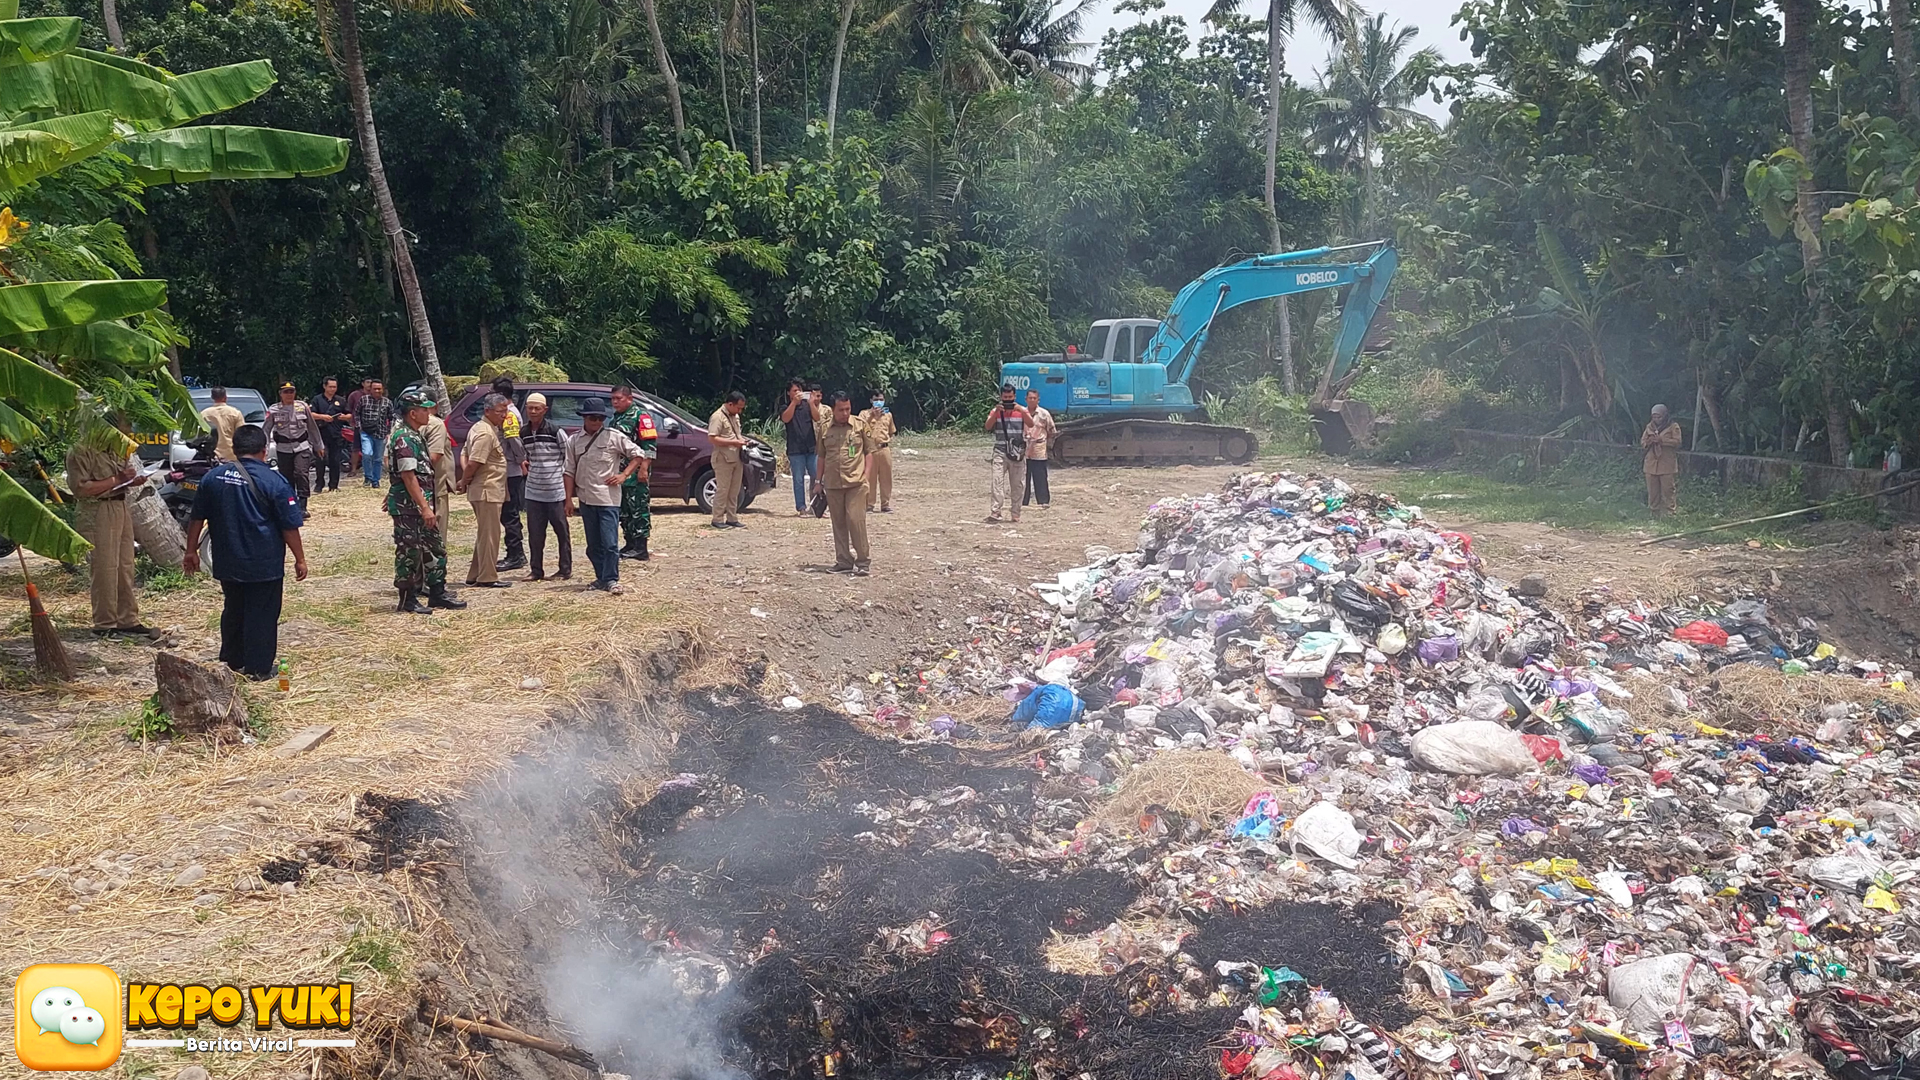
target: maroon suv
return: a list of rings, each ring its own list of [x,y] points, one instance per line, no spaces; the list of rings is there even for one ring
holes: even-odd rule
[[[702,512],[710,513],[716,485],[711,463],[713,447],[706,430],[706,422],[649,394],[637,393],[635,402],[652,416],[659,435],[656,445],[657,457],[652,466],[651,495],[654,500],[676,497],[697,502]],[[533,383],[516,385],[514,397],[524,416],[524,403],[529,393],[540,392],[548,401],[550,418],[570,433],[581,431],[580,408],[590,396],[609,400],[611,387],[605,384],[569,383]],[[776,457],[771,447],[751,436],[744,450],[746,465],[740,508],[744,510],[753,499],[776,484]],[[447,416],[448,432],[457,454],[473,424],[482,417],[484,399],[492,389],[482,383],[463,393]]]

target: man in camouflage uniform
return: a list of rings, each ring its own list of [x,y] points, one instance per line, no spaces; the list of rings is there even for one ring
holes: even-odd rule
[[[623,558],[645,561],[650,559],[648,547],[651,528],[650,499],[650,464],[656,453],[657,432],[652,417],[636,403],[633,389],[623,386],[613,390],[610,396],[615,413],[609,424],[640,446],[650,463],[623,483],[620,515],[624,544],[619,554]]]
[[[386,508],[394,523],[394,584],[399,593],[398,612],[429,615],[432,608],[464,609],[467,605],[446,591],[446,554],[433,503],[433,467],[426,448],[425,433],[435,402],[421,390],[402,396],[400,403],[405,410],[403,423],[396,424],[385,442],[385,456],[391,469]],[[421,604],[421,592],[427,593],[427,604]]]

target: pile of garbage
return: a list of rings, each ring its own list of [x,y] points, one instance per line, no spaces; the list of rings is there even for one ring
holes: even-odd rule
[[[907,678],[852,689],[844,710],[879,720],[907,742],[964,739],[976,730],[939,711],[946,696],[992,688],[1013,703],[1037,786],[1030,827],[1017,834],[974,822],[944,831],[941,844],[1019,865],[1114,869],[1139,882],[1140,899],[1088,942],[1102,974],[1161,969],[1163,1010],[1238,1009],[1239,1022],[1217,1058],[1220,1075],[1275,1080],[1586,1076],[1920,1078],[1920,945],[1911,939],[1920,819],[1910,795],[1920,778],[1907,671],[1844,657],[1808,623],[1780,624],[1764,599],[1661,610],[1588,591],[1568,614],[1549,607],[1540,582],[1510,585],[1489,572],[1466,534],[1434,526],[1415,509],[1328,478],[1252,473],[1202,497],[1159,502],[1147,515],[1135,552],[1109,553],[1037,587],[1052,618],[1010,608],[973,624],[974,637]],[[1312,966],[1256,941],[1206,963],[1191,948],[1194,925],[1280,904],[1392,907],[1386,962],[1400,971],[1406,1009],[1335,996]],[[1787,680],[1819,672],[1857,676],[1858,694],[1804,716],[1756,717],[1739,729],[1697,704],[1728,665],[1758,665]],[[1153,761],[1218,765],[1224,756],[1240,767],[1222,780],[1156,788],[1131,784]],[[877,827],[900,818],[902,806],[863,806]]]

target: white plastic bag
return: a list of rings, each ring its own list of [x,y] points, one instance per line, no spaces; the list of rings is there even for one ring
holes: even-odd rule
[[[1297,816],[1288,828],[1289,839],[1296,849],[1304,847],[1321,858],[1345,869],[1357,868],[1362,838],[1350,814],[1331,803],[1321,801]]]
[[[1460,775],[1520,774],[1533,769],[1538,764],[1521,735],[1497,723],[1478,719],[1424,727],[1410,738],[1409,747],[1413,758],[1418,764],[1436,771]]]
[[[1612,969],[1607,976],[1607,995],[1609,1003],[1621,1013],[1627,1033],[1643,1037],[1660,1036],[1668,1019],[1685,1019],[1684,997],[1712,990],[1720,979],[1713,966],[1686,953],[1672,953],[1631,962]]]

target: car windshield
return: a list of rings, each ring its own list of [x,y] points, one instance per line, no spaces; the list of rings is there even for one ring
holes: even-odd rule
[[[246,423],[254,424],[263,423],[266,415],[266,402],[258,391],[240,388],[229,388],[227,403],[241,412]],[[203,411],[213,404],[211,393],[208,389],[197,388],[189,391],[196,410]]]
[[[648,395],[640,395],[637,400],[657,417],[672,417],[685,429],[706,431],[706,421],[698,418],[680,408]]]

